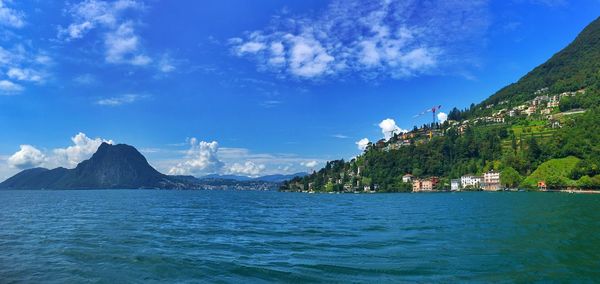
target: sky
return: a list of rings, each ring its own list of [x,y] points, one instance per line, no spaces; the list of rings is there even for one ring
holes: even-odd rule
[[[334,1],[316,0],[294,1],[277,0],[165,1],[152,0],[82,1],[0,0],[0,180],[31,167],[73,167],[93,154],[102,142],[130,144],[139,149],[153,166],[163,173],[200,176],[215,173],[253,176],[311,171],[334,159],[350,159],[360,154],[367,142],[388,138],[390,134],[430,122],[430,115],[414,116],[433,106],[442,105],[440,119],[453,107],[465,108],[484,99],[506,85],[515,81],[571,42],[584,27],[600,15],[600,0],[414,1]]]

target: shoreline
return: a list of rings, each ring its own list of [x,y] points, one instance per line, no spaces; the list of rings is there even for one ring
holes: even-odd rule
[[[280,192],[291,192],[295,193],[318,194],[415,194],[413,193],[419,194],[426,193],[424,194],[435,193],[453,193],[476,192],[530,192],[553,193],[558,193],[581,194],[600,194],[600,190],[568,190],[564,189],[558,190],[527,190],[502,190],[492,191],[480,190],[460,191],[442,190],[422,191],[400,192],[382,192],[370,191],[366,192],[362,191],[347,192],[333,192],[311,191],[277,191]]]

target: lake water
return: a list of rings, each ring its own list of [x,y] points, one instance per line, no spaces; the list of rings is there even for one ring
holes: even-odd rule
[[[577,282],[591,282],[600,280],[600,195],[587,195],[552,193],[518,193],[352,194],[337,195],[244,191],[170,191],[148,190],[107,190],[103,191],[0,191],[0,282],[50,283],[109,282],[226,282],[243,283],[266,282],[481,282],[511,281],[524,282],[551,280]]]

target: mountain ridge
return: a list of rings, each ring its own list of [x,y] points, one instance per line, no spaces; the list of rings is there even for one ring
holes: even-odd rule
[[[39,168],[26,169],[0,183],[0,189],[144,189],[148,188],[163,189],[225,189],[229,188],[242,189],[268,189],[277,187],[277,182],[252,179],[243,181],[230,179],[209,179],[205,180],[190,176],[174,176],[162,174],[152,167],[141,153],[135,147],[124,144],[113,145],[106,143],[102,143],[90,158],[80,163],[73,169],[68,169],[60,167],[53,169]]]

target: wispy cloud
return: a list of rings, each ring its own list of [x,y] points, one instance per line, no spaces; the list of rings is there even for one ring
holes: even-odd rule
[[[363,1],[337,1],[332,2],[325,11],[319,15],[302,17],[285,14],[275,17],[273,23],[265,29],[249,32],[242,37],[233,38],[228,41],[235,56],[252,58],[257,62],[259,70],[269,70],[283,77],[291,76],[297,78],[312,79],[327,76],[352,73],[365,78],[387,77],[402,78],[430,73],[461,61],[465,47],[484,32],[488,25],[487,18],[488,1],[389,1],[385,0]]]
[[[17,93],[22,91],[23,87],[20,85],[15,83],[8,80],[0,80],[0,95],[9,95]]]
[[[348,139],[349,137],[349,136],[341,134],[336,134],[332,135],[332,137],[340,139]]]
[[[276,100],[267,100],[260,103],[260,105],[264,108],[272,108],[280,105],[281,103],[282,105],[282,101]]]
[[[16,28],[22,28],[25,24],[25,18],[24,13],[8,7],[7,8],[6,1],[0,0],[0,25]]]
[[[83,38],[86,34],[95,29],[100,29],[103,35],[103,39],[105,50],[105,61],[114,64],[127,64],[137,66],[146,66],[153,62],[152,58],[147,55],[144,51],[141,43],[141,39],[136,30],[136,25],[134,21],[128,17],[128,13],[142,10],[146,7],[141,1],[131,0],[119,0],[112,2],[97,0],[87,0],[71,5],[68,9],[68,13],[74,21],[66,27],[59,27],[58,37],[67,41],[71,41]]]
[[[26,86],[31,83],[36,84],[40,84],[44,83],[46,78],[50,76],[49,71],[53,61],[45,52],[31,48],[31,44],[26,46],[20,43],[18,43],[8,49],[0,45],[0,93],[5,94],[15,94],[24,91]]]
[[[105,106],[118,106],[126,104],[130,104],[135,102],[146,97],[147,96],[135,94],[124,94],[126,95],[116,96],[117,97],[104,98],[96,101],[97,106],[98,105]]]

